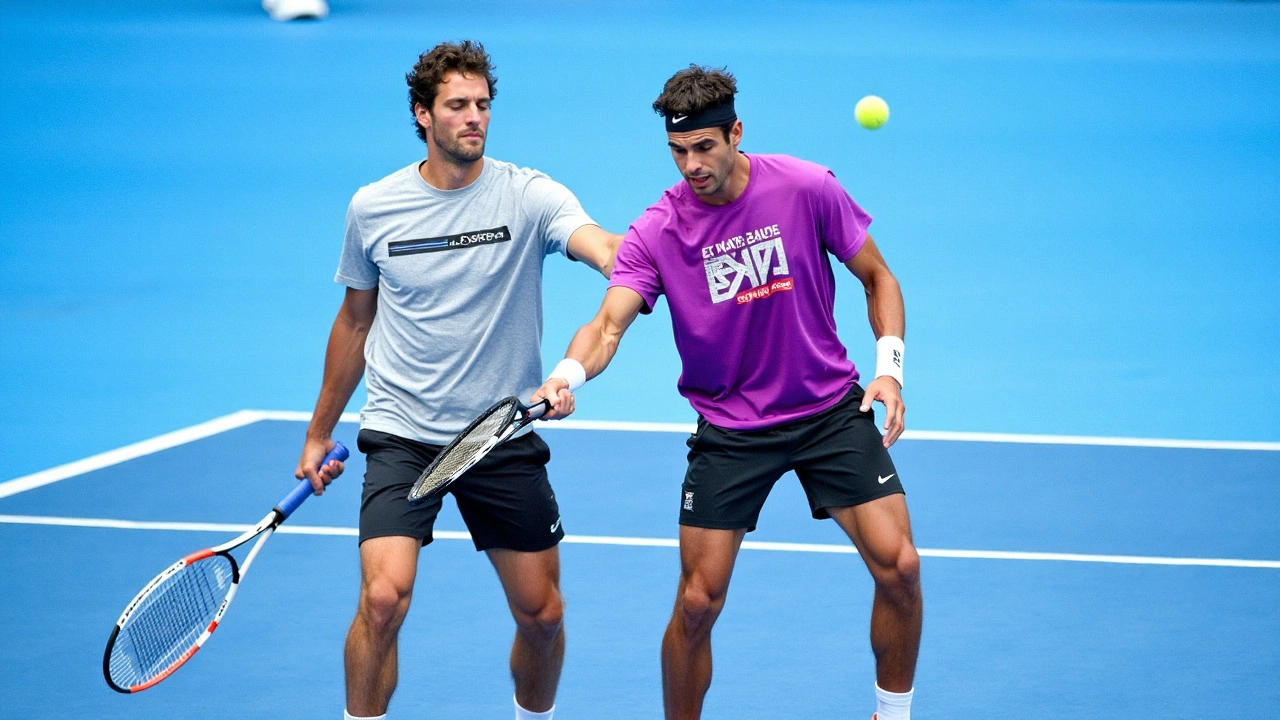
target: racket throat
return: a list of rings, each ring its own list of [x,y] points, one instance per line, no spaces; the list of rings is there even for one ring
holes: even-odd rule
[[[261,537],[256,541],[243,562],[239,564],[237,581],[246,574],[252,563],[259,553],[267,540],[273,533],[278,523],[265,529],[262,533]]]

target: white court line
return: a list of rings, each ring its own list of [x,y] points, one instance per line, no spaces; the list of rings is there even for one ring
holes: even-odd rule
[[[550,421],[535,421],[535,427],[540,430],[553,429],[605,430],[612,431],[692,433],[696,428],[695,423],[669,423],[647,422],[579,420],[569,419]],[[249,410],[263,420],[309,422],[312,413],[299,411]],[[342,413],[341,422],[359,422],[359,413]]]
[[[914,430],[906,430],[901,437],[906,440],[915,440],[1028,444],[1045,444],[1229,450],[1268,451],[1280,451],[1280,442],[1194,440],[1174,439],[1060,435]],[[693,433],[697,426],[693,423],[675,423],[585,420],[566,419],[553,421],[539,421],[534,424],[540,430],[565,429],[643,432]],[[265,420],[297,421],[306,422],[312,417],[309,412],[257,410],[252,412]],[[359,413],[343,413],[342,422],[359,422]]]
[[[242,410],[225,416],[66,464],[0,483],[0,499],[86,473],[214,435],[259,421],[261,416],[254,411]]]
[[[312,413],[297,411],[242,410],[226,416],[46,470],[0,483],[0,499],[9,496],[227,431],[263,420],[308,422]],[[1280,442],[1227,441],[992,433],[908,430],[901,437],[906,440],[951,441],[1025,444],[1044,444],[1259,451],[1280,451]],[[692,423],[665,423],[577,420],[537,422],[538,430],[590,430],[688,433],[696,429]],[[340,421],[350,423],[359,422],[358,413],[343,413]]]
[[[902,434],[902,439],[1025,444],[1042,444],[1196,449],[1262,451],[1280,451],[1280,442],[1189,440],[1177,439],[1141,438],[994,433],[908,430]]]
[[[963,559],[1041,561],[1141,565],[1225,567],[1280,569],[1280,560],[1257,560],[1222,558],[1201,558],[1061,553],[941,549],[921,548],[917,550],[922,557]],[[253,527],[252,525],[207,523],[137,521],[109,519],[13,515],[0,515],[0,523],[93,528],[241,533]],[[829,554],[858,554],[852,545],[743,541],[743,550]],[[578,535],[565,535],[563,543],[635,547],[677,548],[679,542],[673,538],[652,538]],[[357,528],[326,526],[282,525],[276,532],[287,534],[357,537]],[[439,540],[470,540],[467,532],[436,530],[433,535]]]
[[[1262,451],[1280,451],[1280,442],[1228,441],[1053,435],[908,430],[902,434],[901,439],[932,441],[1105,446]],[[690,423],[661,423],[576,420],[536,422],[538,430],[565,429],[646,432],[668,432],[693,433],[697,425]]]
[[[309,422],[313,413],[301,411],[250,410],[248,410],[262,420]],[[340,421],[346,423],[358,423],[360,419],[359,413],[342,413],[340,417]]]

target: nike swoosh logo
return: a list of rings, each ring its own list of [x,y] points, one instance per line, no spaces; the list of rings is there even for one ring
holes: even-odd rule
[[[550,532],[555,533],[559,527],[561,523],[561,518],[558,518],[556,522],[550,527]]]
[[[878,475],[878,483],[883,484],[893,477],[897,473],[894,473],[889,476],[885,477],[879,477]]]
[[[679,116],[672,118],[672,124],[677,124],[688,118],[688,116]]]

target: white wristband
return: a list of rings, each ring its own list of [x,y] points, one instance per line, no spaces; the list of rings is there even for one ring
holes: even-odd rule
[[[904,344],[901,338],[894,336],[883,336],[877,340],[876,346],[877,350],[877,357],[875,377],[889,376],[895,379],[901,388],[903,384],[903,366]]]
[[[559,378],[567,381],[571,392],[575,391],[584,385],[587,379],[584,367],[578,361],[571,358],[566,358],[559,362],[548,378]]]

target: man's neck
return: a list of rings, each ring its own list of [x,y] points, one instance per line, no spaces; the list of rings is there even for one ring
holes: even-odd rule
[[[484,162],[483,158],[463,165],[459,165],[439,159],[439,153],[429,153],[427,160],[419,164],[418,171],[423,180],[436,189],[445,190],[456,190],[468,186],[478,178],[483,169]]]

